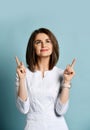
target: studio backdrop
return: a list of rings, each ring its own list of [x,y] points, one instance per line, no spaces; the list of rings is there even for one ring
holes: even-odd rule
[[[21,114],[16,107],[15,86],[16,69],[15,56],[17,55],[22,62],[26,65],[25,56],[27,43],[32,31],[41,27],[45,27],[51,30],[56,36],[59,43],[60,51],[60,57],[57,66],[61,68],[65,69],[66,65],[71,63],[72,59],[76,57],[76,61],[75,68],[76,74],[72,82],[72,87],[70,91],[70,102],[68,111],[65,115],[66,120],[70,130],[90,130],[90,100],[89,102],[90,96],[90,40],[90,1],[88,0],[36,0],[28,0],[24,1],[20,0],[4,0],[2,1],[0,0],[0,130],[23,130],[25,125],[25,115]]]

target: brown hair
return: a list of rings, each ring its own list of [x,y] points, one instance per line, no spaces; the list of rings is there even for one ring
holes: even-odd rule
[[[57,62],[59,58],[59,47],[58,42],[56,38],[52,32],[48,29],[44,28],[38,28],[40,29],[36,30],[33,32],[32,33],[29,39],[26,51],[26,62],[28,66],[29,69],[33,72],[34,72],[34,68],[38,61],[37,60],[37,56],[35,52],[34,46],[33,46],[35,38],[36,38],[37,34],[42,33],[44,33],[49,36],[50,39],[52,43],[53,47],[53,51],[50,57],[49,68],[50,70],[54,67]]]

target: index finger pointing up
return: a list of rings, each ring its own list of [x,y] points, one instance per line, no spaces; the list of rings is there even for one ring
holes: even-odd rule
[[[15,58],[17,65],[18,66],[20,66],[20,62],[17,56]]]
[[[74,58],[71,64],[72,69],[73,68],[75,64],[76,60],[75,58]]]

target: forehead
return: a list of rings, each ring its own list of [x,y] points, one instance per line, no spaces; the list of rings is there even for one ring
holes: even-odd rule
[[[39,40],[50,39],[48,35],[44,33],[38,33],[35,38],[35,40]]]

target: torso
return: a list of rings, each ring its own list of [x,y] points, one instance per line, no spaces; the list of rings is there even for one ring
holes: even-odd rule
[[[45,71],[44,76],[43,78],[42,75],[40,71],[32,72],[27,69],[27,76],[26,76],[28,92],[30,100],[30,109],[27,115],[27,124],[29,124],[29,126],[26,125],[26,126],[25,130],[32,130],[36,130],[37,127],[37,130],[68,130],[67,126],[63,117],[57,117],[55,113],[54,108],[55,102],[59,92],[60,86],[60,78],[61,78],[63,74],[63,70],[59,69],[56,67],[55,67],[50,71]],[[30,129],[29,128],[30,126]]]

